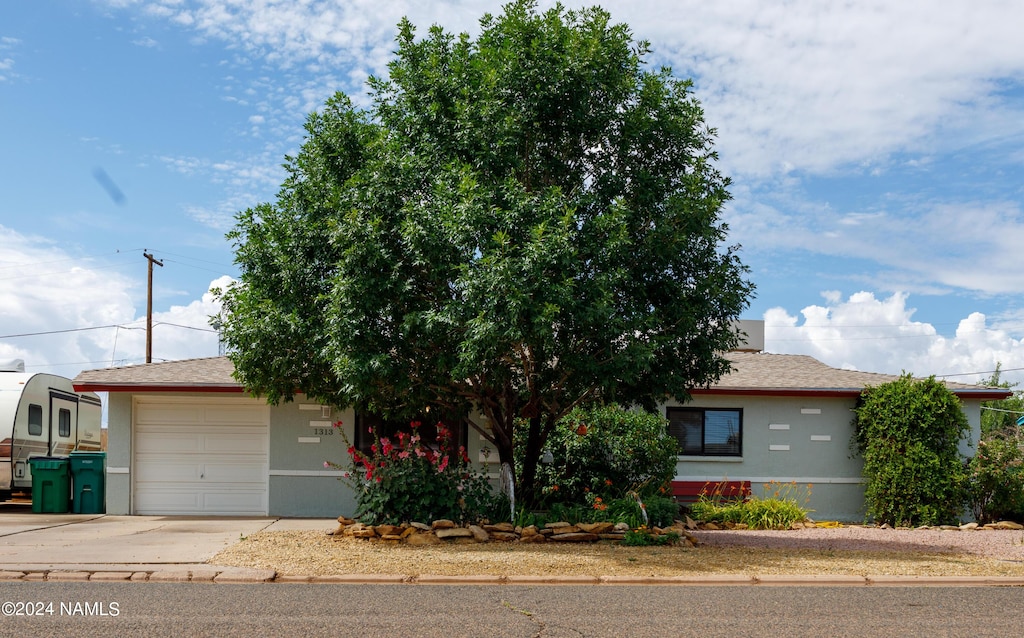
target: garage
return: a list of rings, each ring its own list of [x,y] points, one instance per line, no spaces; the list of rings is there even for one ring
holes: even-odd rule
[[[268,511],[269,439],[269,407],[263,402],[251,398],[157,397],[136,396],[133,408],[132,512],[141,515],[266,515]]]

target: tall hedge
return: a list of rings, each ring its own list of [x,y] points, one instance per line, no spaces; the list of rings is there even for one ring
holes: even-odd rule
[[[959,444],[970,428],[958,397],[935,378],[917,379],[906,373],[897,380],[865,389],[855,413],[855,442],[864,462],[865,491],[867,514],[877,522],[898,525],[944,524],[956,522],[965,508],[967,475]]]

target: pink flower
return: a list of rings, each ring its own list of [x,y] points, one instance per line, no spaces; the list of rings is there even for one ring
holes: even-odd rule
[[[404,450],[398,454],[398,458],[401,459],[407,459],[410,457],[410,453],[406,450]]]
[[[331,466],[329,462],[325,460],[323,464],[324,468],[330,468]]]
[[[437,468],[439,473],[444,472],[448,465],[449,461],[449,456],[445,455],[441,460]]]
[[[390,455],[393,449],[393,445],[387,437],[381,439],[382,450],[384,455]]]

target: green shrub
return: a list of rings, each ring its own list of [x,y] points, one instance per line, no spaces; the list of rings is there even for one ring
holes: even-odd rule
[[[621,544],[627,546],[657,546],[672,545],[679,541],[680,535],[674,532],[670,532],[656,536],[648,529],[644,527],[627,531],[622,539]]]
[[[1017,520],[1024,518],[1024,451],[1018,441],[1016,427],[989,435],[979,443],[977,453],[968,464],[970,505],[977,522],[984,523],[1008,519]]]
[[[585,503],[590,495],[601,497],[605,502],[626,497],[629,492],[637,492],[643,500],[658,493],[675,475],[678,446],[675,438],[668,435],[666,419],[656,414],[626,410],[614,405],[586,409],[577,408],[561,419],[547,441],[546,449],[551,452],[553,462],[539,465],[537,473],[538,491],[550,502]]]
[[[665,527],[669,526],[679,518],[680,514],[680,509],[679,505],[673,498],[661,496],[648,496],[644,501],[649,523],[652,526]]]
[[[744,524],[751,529],[789,529],[794,524],[805,520],[809,511],[806,507],[811,491],[811,485],[804,486],[794,482],[788,483],[778,483],[773,481],[764,485],[764,497],[724,497],[720,495],[703,495],[690,508],[691,516],[700,521],[721,524]]]
[[[744,502],[742,498],[721,499],[706,495],[701,495],[698,500],[690,506],[690,513],[694,519],[705,522],[720,523],[743,523],[743,510]]]
[[[863,390],[854,423],[856,447],[864,460],[865,496],[868,516],[877,522],[898,525],[943,524],[956,522],[967,501],[965,463],[959,451],[960,441],[970,430],[957,396],[933,377],[921,381],[904,374],[898,380]]]

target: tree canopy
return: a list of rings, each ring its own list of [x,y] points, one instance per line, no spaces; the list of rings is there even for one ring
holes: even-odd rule
[[[420,40],[409,20],[401,21],[388,77],[368,80],[370,104],[363,110],[339,93],[308,118],[306,140],[297,155],[286,160],[288,174],[276,201],[240,213],[232,238],[241,281],[222,292],[224,337],[239,380],[251,391],[277,403],[301,392],[332,404],[402,416],[432,405],[484,418],[477,425],[505,462],[512,462],[515,427],[528,428],[522,483],[528,492],[543,443],[559,418],[583,402],[606,401],[650,406],[667,395],[686,399],[691,388],[713,383],[730,368],[723,354],[739,342],[734,323],[754,290],[720,217],[729,182],[714,166],[713,136],[688,81],[676,79],[668,68],[646,69],[648,46],[599,8],[537,12],[534,0],[517,0],[498,16],[484,15],[476,39],[435,26]]]

